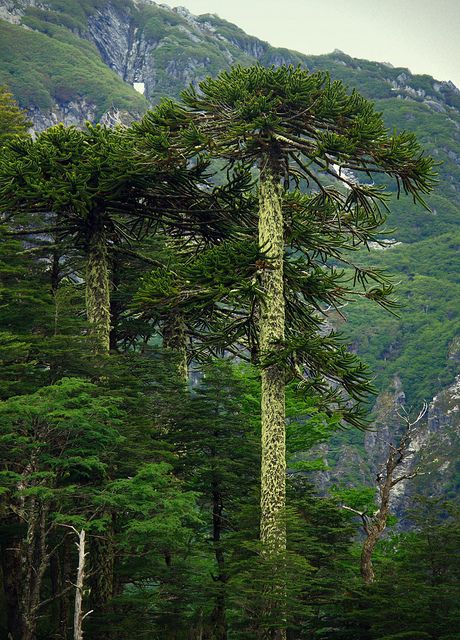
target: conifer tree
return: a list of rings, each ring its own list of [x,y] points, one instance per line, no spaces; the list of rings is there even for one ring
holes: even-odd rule
[[[187,124],[182,108],[172,100],[165,99],[154,109],[149,111],[139,123],[134,123],[132,129],[137,155],[134,159],[142,173],[145,165],[157,163],[159,158],[168,163],[175,153],[187,160],[188,166],[202,168],[200,179],[202,191],[190,200],[180,213],[176,210],[175,217],[171,218],[172,208],[162,212],[166,219],[163,264],[158,264],[147,279],[148,294],[138,296],[137,312],[141,312],[143,318],[151,321],[163,337],[163,346],[180,354],[178,365],[181,377],[187,379],[187,363],[198,354],[191,343],[203,343],[203,335],[208,333],[206,313],[201,304],[196,305],[196,297],[188,295],[181,286],[181,293],[190,298],[190,305],[177,304],[176,294],[179,290],[173,281],[182,282],[183,277],[188,277],[187,265],[191,263],[207,249],[213,250],[224,241],[241,234],[241,230],[253,223],[253,198],[249,196],[252,179],[250,172],[238,167],[233,171],[227,171],[226,180],[222,185],[222,173],[209,162],[208,154],[197,154],[196,150],[186,151],[183,146],[177,146],[177,137]],[[171,295],[171,285],[175,291],[169,304],[168,299]],[[205,264],[203,276],[207,273]],[[192,287],[196,284],[190,281]]]
[[[429,192],[433,178],[433,161],[425,156],[412,133],[389,134],[374,106],[354,91],[350,95],[341,82],[331,82],[327,74],[284,67],[267,69],[258,66],[247,68],[237,67],[201,82],[198,90],[191,88],[182,94],[191,124],[185,137],[187,149],[208,149],[213,157],[256,165],[259,173],[258,243],[266,258],[258,267],[262,292],[258,314],[258,346],[261,365],[262,405],[261,538],[269,555],[282,551],[286,546],[285,528],[282,522],[285,499],[285,403],[286,364],[293,355],[297,365],[312,378],[317,371],[338,381],[347,392],[365,373],[354,370],[354,378],[336,362],[335,376],[331,376],[331,361],[339,350],[336,343],[324,341],[314,357],[315,336],[286,335],[285,250],[300,251],[305,256],[303,277],[307,279],[312,272],[323,289],[318,298],[329,299],[333,306],[350,295],[350,286],[320,276],[315,269],[315,257],[333,256],[341,259],[346,248],[367,245],[385,218],[379,209],[385,202],[384,188],[361,180],[356,174],[372,179],[373,174],[385,174],[396,181],[398,187],[423,204],[423,194]],[[378,274],[357,269],[356,277],[365,288],[364,295],[384,304],[391,289]],[[300,184],[311,188],[306,195],[289,188]],[[312,219],[318,224],[317,233],[310,234]],[[280,628],[273,637],[285,637]],[[315,323],[314,314],[310,314],[310,325]],[[378,285],[366,287],[370,281]]]
[[[17,136],[26,137],[28,128],[33,124],[28,121],[25,112],[19,108],[11,92],[4,86],[0,86],[0,147]]]
[[[12,232],[18,235],[51,236],[61,244],[65,242],[68,250],[83,253],[85,260],[86,309],[96,352],[107,353],[110,345],[110,254],[136,256],[129,244],[160,227],[170,233],[179,233],[187,242],[200,240],[206,242],[212,237],[222,237],[222,225],[228,224],[229,215],[224,212],[234,203],[230,193],[239,189],[238,180],[233,187],[207,189],[207,163],[199,161],[188,167],[187,158],[171,149],[159,116],[152,116],[147,121],[149,136],[148,156],[137,148],[139,137],[129,130],[87,125],[84,131],[60,125],[41,133],[36,140],[19,141],[5,149],[0,162],[0,212],[8,213],[8,218],[21,226]],[[25,229],[24,224],[24,213],[29,215]]]
[[[177,470],[188,486],[200,496],[199,500],[206,519],[206,530],[210,532],[210,543],[215,560],[212,575],[212,585],[209,590],[210,610],[204,622],[214,640],[226,640],[228,632],[227,603],[229,547],[227,540],[228,534],[235,529],[240,511],[246,501],[256,498],[256,483],[259,463],[257,442],[250,415],[241,404],[246,389],[245,381],[228,360],[210,362],[201,368],[199,381],[180,409],[176,407],[166,407],[166,413],[172,425],[166,439],[177,453]]]
[[[67,378],[54,385],[41,388],[35,393],[12,397],[2,402],[0,408],[0,446],[2,463],[0,469],[0,491],[2,498],[4,529],[2,539],[3,568],[9,571],[4,577],[9,601],[8,612],[14,614],[9,626],[14,639],[31,640],[35,638],[41,610],[48,598],[44,594],[44,582],[51,560],[65,541],[66,533],[59,524],[66,523],[97,527],[98,519],[98,508],[86,486],[90,477],[95,488],[105,474],[109,460],[121,439],[116,427],[121,415],[115,399],[104,397],[96,386],[83,380]]]

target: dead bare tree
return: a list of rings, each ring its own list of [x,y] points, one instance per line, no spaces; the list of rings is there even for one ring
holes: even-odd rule
[[[84,588],[86,573],[86,558],[88,554],[86,551],[86,531],[83,529],[79,531],[71,525],[61,525],[67,527],[73,531],[78,537],[76,544],[78,551],[78,558],[77,577],[75,586],[74,623],[74,633],[73,640],[83,640],[83,622],[93,611],[91,610],[84,614],[83,611],[83,604]]]
[[[372,561],[373,552],[386,527],[390,509],[390,502],[392,491],[396,485],[406,480],[411,479],[420,474],[421,469],[417,468],[410,472],[404,471],[405,463],[413,453],[410,447],[416,426],[427,413],[428,406],[425,402],[416,419],[412,421],[406,410],[402,408],[396,413],[404,424],[404,431],[398,445],[390,443],[387,460],[377,475],[376,479],[378,490],[378,509],[372,515],[365,511],[360,511],[342,504],[343,508],[354,513],[360,517],[365,535],[360,561],[360,570],[363,581],[367,584],[371,584],[376,579]]]

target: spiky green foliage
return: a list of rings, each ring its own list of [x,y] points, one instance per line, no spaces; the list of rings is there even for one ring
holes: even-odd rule
[[[140,195],[149,196],[154,192],[158,197],[157,208],[171,209],[171,195],[165,184],[172,179],[171,173],[166,169],[150,165],[141,174],[130,163],[134,153],[132,140],[123,129],[113,129],[89,125],[85,130],[61,126],[53,127],[41,134],[34,140],[19,141],[11,145],[2,157],[0,187],[1,209],[17,215],[24,212],[37,214],[51,212],[50,224],[46,232],[55,232],[59,237],[70,236],[80,245],[87,246],[94,231],[100,226],[113,239],[119,241],[128,237],[131,226],[141,218],[141,225],[145,218],[151,220],[150,207],[153,202],[150,198],[148,205],[140,199]],[[180,161],[173,166],[178,168],[177,187],[186,190],[192,179],[200,173],[198,169],[190,172],[191,178],[187,181],[186,173],[180,174],[180,165],[184,163]],[[145,193],[149,184],[152,192]],[[39,233],[41,229],[34,229],[34,233]]]
[[[341,170],[350,169],[372,175],[373,171],[382,172],[395,178],[405,192],[417,199],[431,190],[433,161],[430,157],[424,155],[414,135],[404,132],[389,136],[381,114],[375,111],[372,104],[356,92],[349,93],[340,81],[332,82],[327,74],[320,72],[311,74],[301,68],[285,67],[265,69],[261,65],[249,68],[235,67],[228,72],[224,71],[215,79],[208,78],[200,84],[200,93],[193,88],[182,93],[185,102],[195,115],[194,122],[200,141],[210,145],[216,155],[232,159],[259,160],[261,152],[275,148],[297,165],[286,173],[312,182],[325,195],[347,212],[370,214],[382,199],[381,189],[348,180],[345,175],[337,175]],[[350,189],[346,196],[332,187],[326,187],[316,176],[316,171],[337,178]],[[331,165],[337,165],[337,171],[332,169]]]
[[[89,124],[84,131],[57,126],[39,135],[36,140],[15,140],[2,155],[0,163],[0,210],[8,215],[13,235],[44,235],[59,243],[62,252],[65,244],[69,253],[83,254],[86,266],[85,276],[87,317],[91,327],[96,351],[103,353],[109,351],[110,329],[109,254],[113,251],[130,251],[129,244],[137,237],[142,237],[155,225],[161,224],[167,228],[186,229],[188,237],[207,237],[217,232],[222,209],[229,206],[229,195],[224,188],[217,188],[215,194],[204,190],[200,181],[205,181],[206,162],[187,167],[185,158],[170,153],[168,148],[157,151],[147,166],[135,148],[135,137],[122,128],[114,130]],[[27,227],[18,227],[24,214],[29,214]]]
[[[327,380],[343,381],[348,395],[360,400],[372,390],[366,380],[370,375],[354,356],[347,354],[338,337],[318,338],[317,332],[323,332],[325,310],[338,310],[355,297],[369,299],[390,310],[395,307],[392,283],[382,270],[352,262],[353,251],[379,241],[387,198],[383,187],[353,179],[344,170],[360,171],[366,180],[375,173],[389,175],[417,200],[430,190],[434,177],[432,160],[424,154],[412,134],[389,134],[381,117],[370,103],[356,93],[348,94],[341,83],[332,82],[325,73],[310,74],[303,70],[290,68],[237,67],[201,84],[199,92],[192,88],[183,93],[185,107],[171,111],[166,105],[152,116],[168,124],[169,143],[193,155],[205,150],[214,157],[223,158],[231,163],[259,161],[266,153],[280,156],[285,180],[283,203],[285,250],[284,272],[286,315],[286,339],[265,362],[287,363],[294,375],[298,375],[303,366],[310,375],[310,385],[324,393],[328,386]],[[243,231],[247,239],[221,246],[187,264],[184,272],[159,270],[146,280],[137,297],[138,307],[159,313],[162,305],[186,313],[192,307],[201,314],[201,332],[189,327],[190,335],[198,334],[202,352],[207,339],[228,349],[237,343],[256,353],[258,340],[254,314],[261,296],[260,278],[271,265],[264,255],[267,247],[251,250],[250,226]],[[362,424],[362,415],[343,405],[344,416],[355,424]],[[326,402],[341,401],[337,389]],[[232,254],[237,261],[229,268]]]
[[[42,133],[34,140],[15,141],[2,155],[0,167],[0,211],[8,213],[10,219],[16,218],[23,213],[34,214],[34,224],[22,233],[54,233],[58,239],[71,238],[73,245],[87,250],[92,237],[98,233],[105,233],[107,242],[118,244],[133,241],[135,237],[141,237],[155,225],[161,224],[168,229],[178,230],[189,238],[222,236],[219,226],[230,215],[224,209],[236,210],[243,200],[235,202],[234,198],[248,187],[248,175],[238,171],[229,185],[217,187],[211,192],[205,188],[208,181],[208,162],[201,160],[188,167],[186,157],[177,154],[171,146],[167,130],[157,119],[147,118],[134,131],[89,125],[83,130],[59,125]],[[143,147],[138,148],[140,132],[145,139]]]

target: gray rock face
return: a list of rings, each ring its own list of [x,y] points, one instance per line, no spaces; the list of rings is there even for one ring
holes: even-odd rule
[[[374,477],[387,457],[389,445],[397,440],[401,433],[401,421],[398,415],[398,411],[405,403],[405,394],[399,376],[394,376],[392,384],[392,388],[380,395],[374,408],[375,417],[373,429],[365,433],[364,442],[365,450],[370,461],[370,471]]]
[[[457,377],[454,383],[436,395],[430,402],[426,418],[417,430],[412,443],[412,448],[414,455],[408,468],[409,472],[419,468],[420,474],[412,480],[401,483],[394,497],[394,508],[397,515],[401,516],[410,510],[415,495],[420,495],[428,497],[443,498],[450,494],[456,488],[460,450],[460,376]]]
[[[155,52],[168,43],[168,38],[146,37],[143,29],[138,26],[134,17],[135,6],[128,4],[123,11],[110,5],[94,12],[88,19],[88,37],[95,45],[105,63],[109,66],[127,83],[144,82],[144,94],[151,101],[155,101],[155,93],[158,83],[158,76]],[[192,56],[185,59],[181,56],[172,56],[162,67],[163,75],[167,77],[169,82],[179,87],[186,86],[207,74],[210,61],[209,57],[200,58]],[[203,38],[218,38],[211,24],[199,22],[184,6],[173,9],[163,6],[164,10],[183,19],[185,23],[174,26],[178,32],[183,33],[194,45],[203,42]],[[228,65],[235,61],[230,52],[219,47]]]
[[[84,98],[79,101],[71,101],[63,105],[56,104],[53,109],[46,111],[34,109],[28,111],[28,115],[34,126],[34,130],[38,132],[42,131],[49,127],[63,122],[67,126],[75,126],[79,127],[86,120],[95,121],[97,109],[95,104],[88,103]]]
[[[125,9],[121,10],[110,5],[98,10],[88,17],[88,32],[87,37],[95,44],[104,62],[115,71],[123,80],[132,85],[136,82],[143,82],[145,86],[145,95],[149,97],[155,85],[155,67],[152,52],[159,42],[146,39],[141,30],[137,27],[133,18],[133,7],[127,4]]]
[[[96,12],[88,17],[88,38],[95,44],[99,51],[103,60],[124,79],[126,79],[128,63],[130,56],[134,31],[131,22],[131,16],[128,10],[116,10],[110,4],[102,10],[96,10]]]
[[[24,12],[28,7],[47,8],[46,2],[39,0],[3,0],[1,8],[2,13],[0,17],[13,23],[17,23],[20,22],[20,18],[24,15]]]

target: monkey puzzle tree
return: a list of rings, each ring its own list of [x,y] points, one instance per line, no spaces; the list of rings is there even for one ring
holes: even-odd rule
[[[324,309],[324,302],[334,307],[351,296],[354,288],[344,273],[330,268],[329,258],[348,263],[347,252],[372,241],[384,219],[380,207],[386,203],[385,188],[371,182],[373,174],[384,174],[395,180],[398,188],[423,203],[422,194],[429,192],[433,181],[433,161],[424,155],[414,136],[408,133],[390,134],[372,104],[354,91],[350,95],[341,82],[332,82],[327,74],[288,67],[270,68],[256,67],[237,67],[201,82],[198,91],[193,87],[182,93],[191,124],[182,140],[188,149],[208,149],[212,157],[250,164],[258,169],[258,243],[266,258],[258,265],[262,293],[257,315],[259,360],[261,365],[262,411],[261,540],[270,553],[285,548],[285,528],[282,522],[285,499],[285,420],[284,397],[287,362],[311,379],[324,393],[331,378],[352,395],[366,377],[364,370],[348,366],[346,350],[330,335],[319,337],[316,313]],[[358,293],[385,305],[392,288],[378,272],[356,268],[354,278],[362,287]],[[289,276],[294,286],[287,292],[286,281]],[[356,174],[364,176],[369,182],[360,182]],[[309,326],[304,336],[298,330]],[[292,327],[286,332],[288,316]]]
[[[43,235],[51,237],[69,252],[80,254],[84,257],[87,319],[92,329],[95,352],[105,353],[109,351],[110,321],[110,253],[132,254],[129,244],[160,225],[169,230],[185,227],[189,236],[198,233],[203,237],[217,232],[221,197],[205,187],[207,163],[197,162],[187,167],[187,158],[171,152],[158,126],[154,133],[160,139],[149,162],[140,161],[135,148],[136,141],[127,129],[113,129],[88,125],[84,131],[58,126],[45,131],[34,140],[16,140],[5,149],[0,162],[0,209],[15,226],[12,233],[19,235]]]
[[[250,194],[253,180],[250,172],[242,167],[236,167],[234,171],[228,171],[223,185],[217,168],[210,166],[209,153],[200,154],[194,149],[186,149],[178,142],[189,121],[180,104],[165,98],[158,106],[148,112],[140,122],[133,124],[132,133],[137,153],[134,160],[142,174],[145,166],[156,162],[159,155],[167,165],[175,155],[184,159],[190,167],[204,167],[205,171],[201,175],[201,193],[194,201],[190,200],[188,209],[183,209],[180,220],[174,210],[162,211],[163,215],[173,212],[177,216],[167,224],[162,264],[158,264],[148,278],[150,295],[136,309],[155,326],[163,338],[163,347],[176,351],[179,356],[178,366],[182,380],[187,378],[187,363],[194,351],[188,344],[194,339],[202,343],[204,333],[210,335],[205,318],[203,304],[197,304],[196,296],[185,294],[191,304],[177,304],[176,293],[185,293],[182,284],[183,277],[188,278],[188,265],[193,263],[207,249],[212,253],[226,240],[233,239],[254,222],[254,199]],[[195,286],[189,278],[189,286]],[[171,296],[171,304],[166,300]]]
[[[69,253],[79,252],[84,255],[87,318],[92,330],[95,352],[107,353],[109,349],[110,321],[110,251],[124,249],[119,246],[132,237],[131,230],[133,223],[141,226],[154,217],[152,198],[145,193],[147,181],[152,181],[156,195],[155,204],[166,208],[169,203],[165,177],[173,181],[170,168],[165,171],[155,165],[144,171],[142,179],[134,175],[128,164],[133,145],[123,130],[113,130],[88,125],[85,131],[59,126],[45,131],[34,140],[17,141],[7,147],[0,163],[0,210],[10,215],[9,219],[22,226],[13,232],[20,235],[46,235],[65,247]],[[175,175],[177,182],[181,180],[179,168]]]

